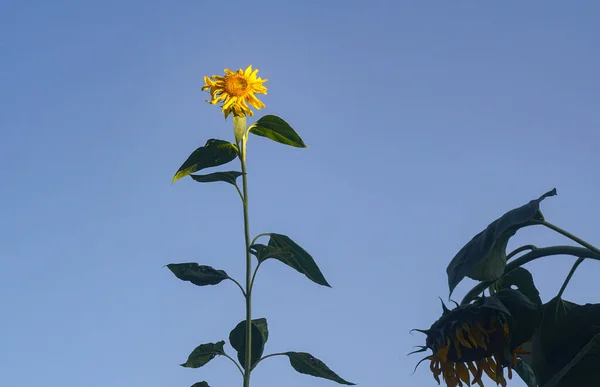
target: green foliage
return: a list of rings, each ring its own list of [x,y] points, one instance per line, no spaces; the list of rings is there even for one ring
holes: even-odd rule
[[[540,202],[547,197],[556,195],[556,188],[527,204],[508,212],[493,222],[484,230],[475,236],[457,253],[448,266],[446,270],[448,277],[449,290],[451,295],[456,286],[466,277],[482,281],[496,280],[503,274],[506,264],[506,247],[509,240],[520,228],[532,225],[534,220],[544,220],[543,216],[540,210]]]
[[[331,287],[324,277],[321,271],[310,254],[288,237],[284,235],[273,233],[269,233],[270,239],[267,246],[260,244],[255,244],[250,247],[250,252],[257,257],[258,261],[262,262],[270,258],[276,259],[303,274],[312,281],[323,286]]]
[[[291,365],[297,372],[334,381],[340,384],[347,385],[356,385],[343,379],[329,368],[325,363],[308,353],[302,352],[287,352],[284,354],[288,356]]]
[[[252,340],[251,349],[251,367],[253,368],[261,358],[264,352],[264,347],[268,339],[268,326],[266,318],[261,318],[252,320],[252,331],[251,336]],[[237,352],[237,358],[245,369],[246,349],[246,321],[243,320],[232,330],[229,336],[230,344]]]
[[[541,305],[542,302],[538,291],[534,284],[533,277],[527,269],[520,267],[518,267],[501,276],[492,286],[496,291],[504,289],[509,289],[513,286],[516,286],[522,294],[528,297],[531,301],[537,305]]]
[[[225,355],[224,348],[225,341],[220,341],[216,343],[209,343],[203,344],[194,349],[190,355],[185,363],[181,364],[182,367],[191,368],[198,368],[203,366],[209,362],[218,355]]]
[[[522,293],[518,290],[504,289],[486,299],[497,299],[509,313],[509,321],[511,336],[511,350],[532,338],[534,332],[537,325],[538,306]]]
[[[257,244],[251,246],[249,229],[248,204],[248,180],[246,160],[248,133],[267,138],[279,143],[299,148],[305,148],[306,144],[291,126],[282,118],[272,115],[263,116],[247,128],[245,116],[234,116],[233,122],[235,143],[214,139],[208,140],[205,145],[196,149],[186,160],[177,171],[172,180],[174,182],[188,175],[195,181],[199,183],[224,182],[235,186],[242,202],[245,248],[246,279],[244,288],[241,283],[232,278],[223,270],[217,270],[210,266],[188,263],[171,264],[167,266],[176,277],[199,286],[215,285],[227,279],[232,280],[240,289],[245,299],[246,318],[234,327],[229,336],[230,344],[237,353],[238,364],[235,359],[224,352],[224,342],[202,344],[195,349],[181,366],[191,368],[201,367],[218,355],[222,355],[233,362],[243,376],[243,387],[250,387],[250,373],[261,360],[283,353],[274,354],[263,357],[264,349],[269,336],[268,326],[266,318],[252,319],[252,289],[256,273],[262,262],[270,258],[276,259],[298,271],[317,284],[330,287],[311,255],[287,236],[273,233],[267,234],[270,238],[267,245]],[[342,384],[353,385],[339,377],[319,360],[306,353],[287,352],[288,356],[293,367],[299,372],[336,381]],[[241,164],[241,171],[222,171],[205,174],[193,174],[201,170],[226,164],[238,157]],[[193,387],[210,387],[206,381],[194,383]],[[252,274],[253,263],[252,254],[258,258],[258,264]],[[238,187],[237,180],[242,175],[242,188]],[[226,117],[229,112],[225,109]]]
[[[228,163],[237,157],[239,153],[237,145],[226,141],[215,139],[209,139],[203,147],[200,147],[195,150],[180,167],[172,179],[172,183],[192,173],[199,171],[203,169],[222,165]]]
[[[236,186],[236,179],[243,174],[241,172],[233,171],[228,171],[226,172],[217,172],[204,175],[190,175],[192,179],[198,182],[219,182],[219,181],[228,183]]]
[[[526,383],[528,387],[538,387],[537,378],[536,380],[535,375],[529,364],[522,360],[523,359],[518,359],[515,368],[515,370],[521,379]]]
[[[586,387],[598,386],[600,379],[600,343],[599,339],[600,329],[600,304],[591,304],[579,305],[556,297],[542,306],[542,318],[532,344],[534,353],[532,367],[541,386],[546,387]]]
[[[198,286],[215,285],[224,280],[229,278],[225,271],[215,269],[210,266],[200,265],[196,263],[183,263],[179,264],[170,264],[166,266],[173,272],[176,277],[184,281],[188,281]]]
[[[272,115],[265,115],[249,127],[249,132],[256,135],[268,138],[276,142],[294,147],[303,148],[307,147],[306,145],[300,137],[288,123],[279,117]]]
[[[468,292],[460,306],[451,312],[444,306],[442,317],[427,330],[416,330],[427,335],[426,345],[411,353],[423,352],[432,349],[435,353],[448,343],[446,355],[436,357],[431,369],[436,379],[442,374],[448,373],[448,385],[455,385],[452,380],[457,378],[466,379],[457,366],[445,364],[446,360],[439,360],[446,356],[450,363],[465,363],[471,361],[479,361],[485,364],[490,353],[475,345],[471,351],[468,342],[460,339],[460,325],[468,331],[473,329],[473,315],[485,316],[485,309],[494,309],[506,317],[502,322],[504,339],[493,342],[492,338],[494,330],[485,332],[490,334],[490,342],[487,346],[492,346],[496,360],[501,359],[500,367],[512,367],[529,387],[597,387],[600,382],[600,304],[579,305],[562,299],[562,295],[578,266],[586,259],[600,260],[600,249],[545,220],[539,208],[541,201],[547,197],[557,195],[555,189],[519,208],[512,210],[493,222],[460,250],[447,267],[450,294],[465,276],[481,282]],[[579,258],[565,279],[557,296],[544,305],[531,273],[521,266],[534,260],[554,255],[571,255]],[[532,250],[506,265],[506,246],[510,238],[521,228],[536,224],[545,226],[584,247],[564,246],[538,247],[528,244],[515,250],[514,254],[527,250]],[[474,332],[481,334],[482,320],[475,322]],[[478,297],[487,288],[491,295]],[[491,379],[495,376],[487,371]],[[510,343],[504,340],[510,336]]]

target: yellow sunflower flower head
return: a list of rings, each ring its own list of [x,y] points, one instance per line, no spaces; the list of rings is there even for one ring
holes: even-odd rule
[[[511,334],[506,316],[499,310],[471,304],[464,306],[458,306],[453,310],[449,310],[443,305],[444,312],[441,318],[437,321],[427,330],[416,330],[427,335],[426,345],[412,353],[432,350],[433,354],[422,359],[417,366],[424,360],[430,360],[430,370],[438,384],[443,380],[448,387],[457,387],[477,385],[483,387],[482,377],[484,373],[499,386],[506,387],[507,382],[503,374],[503,369],[508,367],[508,378],[512,379],[512,369],[515,365],[517,355],[524,353],[520,345],[514,349],[511,343]],[[506,352],[513,356],[508,363],[505,358]]]
[[[252,69],[252,64],[245,69],[240,69],[236,72],[225,69],[225,76],[212,75],[211,77],[204,76],[205,85],[202,87],[202,91],[208,90],[212,99],[205,101],[211,104],[215,104],[222,102],[222,110],[226,119],[231,113],[235,116],[253,116],[253,111],[249,108],[251,106],[258,110],[265,107],[265,104],[256,97],[256,94],[267,94],[267,87],[263,85],[268,80],[257,77],[258,69]]]

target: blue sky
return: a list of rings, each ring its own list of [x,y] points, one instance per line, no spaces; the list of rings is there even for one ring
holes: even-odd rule
[[[595,1],[561,2],[504,2],[300,1],[209,2],[199,1],[4,1],[0,6],[0,256],[0,385],[77,387],[186,386],[205,379],[215,387],[241,385],[239,374],[226,358],[218,358],[197,371],[178,367],[197,344],[224,339],[243,316],[243,300],[232,282],[202,289],[177,280],[163,264],[193,261],[222,269],[241,280],[244,271],[241,208],[235,189],[225,184],[198,184],[188,178],[171,185],[172,176],[191,151],[211,137],[233,140],[232,126],[201,92],[202,77],[253,64],[268,81],[267,108],[258,113],[283,116],[302,136],[309,148],[295,149],[252,136],[248,147],[251,231],[288,234],[314,256],[333,289],[321,287],[275,260],[261,267],[255,290],[254,317],[267,317],[271,332],[266,352],[307,351],[320,358],[343,377],[362,386],[436,386],[427,366],[410,375],[419,356],[404,356],[425,338],[407,334],[411,328],[427,328],[441,313],[438,296],[447,297],[446,264],[469,239],[497,217],[555,187],[559,194],[542,202],[547,219],[593,243],[600,244],[598,219],[600,95],[600,3]],[[253,386],[334,386],[332,382],[295,373],[285,358],[276,357],[263,362],[253,374]],[[556,294],[573,261],[570,257],[554,257],[529,264],[545,302]],[[564,295],[578,303],[599,302],[588,290],[599,272],[595,262],[585,262]],[[569,242],[540,227],[520,231],[508,246],[565,244]],[[465,280],[454,293],[458,299],[474,284]],[[517,378],[509,386],[524,386]]]

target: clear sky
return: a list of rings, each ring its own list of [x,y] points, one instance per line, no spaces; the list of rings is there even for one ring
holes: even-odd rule
[[[197,370],[179,368],[193,348],[204,342],[224,340],[244,315],[242,296],[231,281],[202,289],[176,279],[163,264],[192,261],[222,269],[242,281],[244,268],[241,206],[234,188],[223,183],[199,185],[188,178],[171,185],[172,176],[190,152],[210,138],[233,140],[232,126],[201,92],[202,77],[253,64],[270,87],[261,114],[276,114],[290,122],[309,146],[299,150],[253,136],[248,144],[251,233],[276,232],[289,235],[313,255],[333,289],[321,287],[275,260],[260,269],[255,290],[254,317],[267,317],[271,332],[265,353],[293,350],[311,352],[343,377],[362,386],[436,386],[426,364],[410,375],[419,355],[405,357],[414,345],[425,344],[422,335],[407,333],[412,328],[426,328],[441,315],[439,296],[447,298],[446,265],[463,245],[495,218],[555,187],[559,193],[541,204],[547,219],[593,243],[600,244],[598,189],[600,107],[600,3],[594,0],[571,2],[295,1],[164,1],[2,0],[0,10],[0,386],[121,387],[187,386],[205,379],[214,387],[242,385],[238,372],[222,357]],[[295,373],[286,358],[276,357],[263,362],[253,374],[253,387],[335,386],[334,382]],[[554,257],[529,264],[545,302],[556,294],[574,259]],[[564,296],[579,303],[599,302],[598,293],[592,294],[600,268],[596,262],[584,262]],[[564,244],[569,242],[542,228],[520,231],[509,246]],[[465,280],[453,295],[459,300],[474,283]],[[509,386],[525,386],[515,379]]]

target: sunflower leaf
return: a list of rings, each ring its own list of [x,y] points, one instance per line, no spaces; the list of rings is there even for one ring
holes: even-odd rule
[[[191,368],[198,368],[203,366],[209,362],[218,355],[225,355],[224,348],[225,341],[220,341],[216,343],[209,343],[203,344],[194,349],[190,355],[185,363],[181,364],[182,367]]]
[[[508,212],[488,225],[486,229],[476,235],[457,253],[448,266],[446,270],[448,277],[449,293],[451,294],[460,281],[466,277],[481,281],[489,281],[498,279],[503,273],[506,265],[506,247],[509,240],[520,228],[534,224],[533,220],[543,220],[543,216],[540,210],[540,203],[547,197],[556,195],[556,188],[531,201],[527,204]]]
[[[190,175],[192,179],[198,182],[219,182],[219,181],[228,183],[236,186],[236,179],[243,173],[235,171],[228,171],[226,172],[217,172],[204,175]]]
[[[205,381],[201,381],[203,382],[198,382],[192,385],[191,387],[210,387],[209,384]]]
[[[251,357],[251,364],[253,368],[264,353],[264,348],[269,336],[267,320],[264,318],[261,318],[252,320],[252,332],[251,336],[252,340]],[[238,359],[243,368],[245,368],[246,331],[246,321],[242,320],[230,333],[229,338],[231,346],[236,350]]]
[[[238,149],[237,145],[226,141],[215,139],[209,139],[204,146],[196,149],[181,166],[173,177],[172,183],[190,174],[206,168],[213,167],[225,164],[235,159],[238,155]]]
[[[519,291],[527,297],[534,303],[538,305],[542,304],[539,292],[535,286],[531,273],[526,268],[518,267],[505,274],[496,281],[493,286],[498,290],[506,289],[510,289],[513,285],[517,287]]]
[[[600,333],[597,333],[573,358],[573,359],[551,378],[543,387],[574,386],[583,387],[582,382],[587,382],[589,387],[598,385],[598,372],[595,372],[593,376],[586,372],[585,368],[590,368],[590,366],[594,368],[598,367],[598,362],[600,355]],[[571,372],[570,378],[567,382],[565,376]],[[574,384],[574,379],[581,380]]]
[[[531,339],[534,333],[537,323],[538,310],[539,306],[534,303],[519,291],[511,289],[504,289],[488,298],[495,298],[508,310],[510,314],[508,319],[509,321],[511,336],[511,349],[515,348],[518,346]]]
[[[516,372],[522,380],[526,383],[528,387],[538,387],[538,384],[532,369],[524,360],[518,359],[515,368]]]
[[[355,383],[348,382],[335,373],[320,360],[312,356],[311,354],[303,352],[287,352],[284,354],[288,356],[291,365],[297,372],[334,381],[340,384],[347,385],[355,385]]]
[[[266,115],[258,120],[249,127],[249,132],[256,135],[268,138],[276,142],[287,145],[300,148],[305,148],[307,147],[301,138],[288,123],[281,118],[273,115]]]
[[[224,280],[230,278],[224,270],[217,270],[209,266],[199,264],[190,262],[192,263],[169,264],[165,266],[178,278],[184,281],[188,281],[198,286],[215,285]]]
[[[569,386],[586,387],[596,387],[600,378],[600,370],[598,366],[600,359],[600,304],[591,304],[579,305],[556,297],[543,305],[541,321],[532,341],[532,367],[541,387],[565,387]]]
[[[269,233],[270,239],[267,246],[260,244],[255,244],[250,247],[250,251],[261,263],[267,259],[273,258],[278,260],[303,274],[312,281],[323,286],[331,287],[326,280],[311,255],[295,242],[285,235],[273,233]]]

